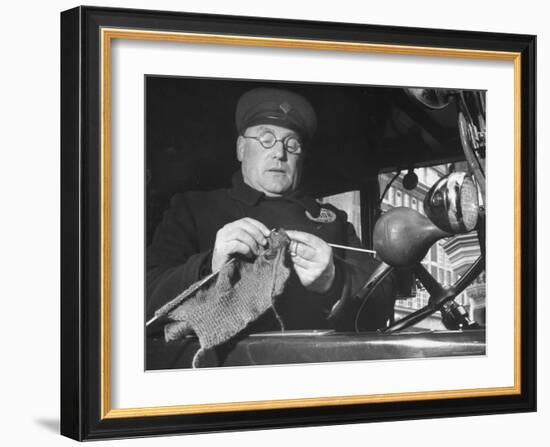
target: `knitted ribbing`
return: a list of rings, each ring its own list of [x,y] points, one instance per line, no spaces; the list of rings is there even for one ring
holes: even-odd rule
[[[209,349],[228,341],[269,309],[273,309],[278,317],[275,307],[275,299],[282,294],[290,273],[287,256],[289,238],[283,230],[273,231],[268,239],[268,248],[264,250],[251,262],[240,258],[222,268],[216,280],[203,288],[168,314],[170,321],[165,327],[165,340],[170,341],[178,339],[192,331],[198,336],[202,351]],[[194,359],[195,366],[200,353]],[[282,321],[278,319],[283,330]]]

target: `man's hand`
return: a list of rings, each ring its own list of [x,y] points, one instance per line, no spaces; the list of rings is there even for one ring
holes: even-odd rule
[[[291,240],[290,247],[290,253],[294,268],[302,284],[307,290],[318,293],[323,293],[329,290],[335,278],[335,267],[333,259],[332,248],[325,242],[317,236],[305,232],[288,230],[287,234]]]
[[[217,232],[212,258],[212,271],[218,270],[236,254],[240,254],[249,257],[258,256],[261,246],[265,246],[267,242],[266,237],[270,236],[270,231],[263,223],[251,218],[244,218],[227,224]]]

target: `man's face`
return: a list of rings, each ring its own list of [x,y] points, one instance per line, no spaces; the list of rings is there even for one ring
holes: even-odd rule
[[[304,154],[302,148],[302,154],[288,153],[282,142],[289,137],[294,137],[300,141],[300,137],[295,131],[279,126],[268,124],[263,124],[250,127],[237,139],[237,157],[240,162],[244,181],[251,187],[272,197],[282,196],[295,190],[299,184]],[[265,149],[257,138],[261,138],[267,132],[271,132],[278,141],[271,148]]]

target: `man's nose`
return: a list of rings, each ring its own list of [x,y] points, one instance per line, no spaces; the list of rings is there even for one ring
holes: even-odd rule
[[[286,150],[285,150],[283,142],[279,141],[278,140],[274,146],[273,146],[271,150],[272,154],[272,157],[278,159],[285,159],[286,157]]]

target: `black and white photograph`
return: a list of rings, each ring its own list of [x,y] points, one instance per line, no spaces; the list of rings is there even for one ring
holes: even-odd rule
[[[70,439],[85,440],[199,433],[348,424],[329,444],[353,438],[351,423],[401,421],[399,431],[377,423],[364,439],[405,443],[426,442],[460,432],[453,440],[480,439],[492,414],[535,412],[537,395],[537,238],[536,73],[536,35],[516,33],[510,23],[491,33],[480,24],[469,29],[423,22],[416,25],[401,21],[316,20],[309,10],[294,19],[256,16],[251,10],[234,15],[82,6],[61,13],[60,175],[61,268],[60,431]],[[445,417],[468,416],[468,427],[439,429]],[[414,436],[406,428],[421,418],[439,418],[437,425],[421,425]]]
[[[486,161],[486,90],[298,82],[152,75],[145,75],[145,208],[146,230],[145,331],[146,370],[362,361],[486,355],[486,283],[485,265]]]

